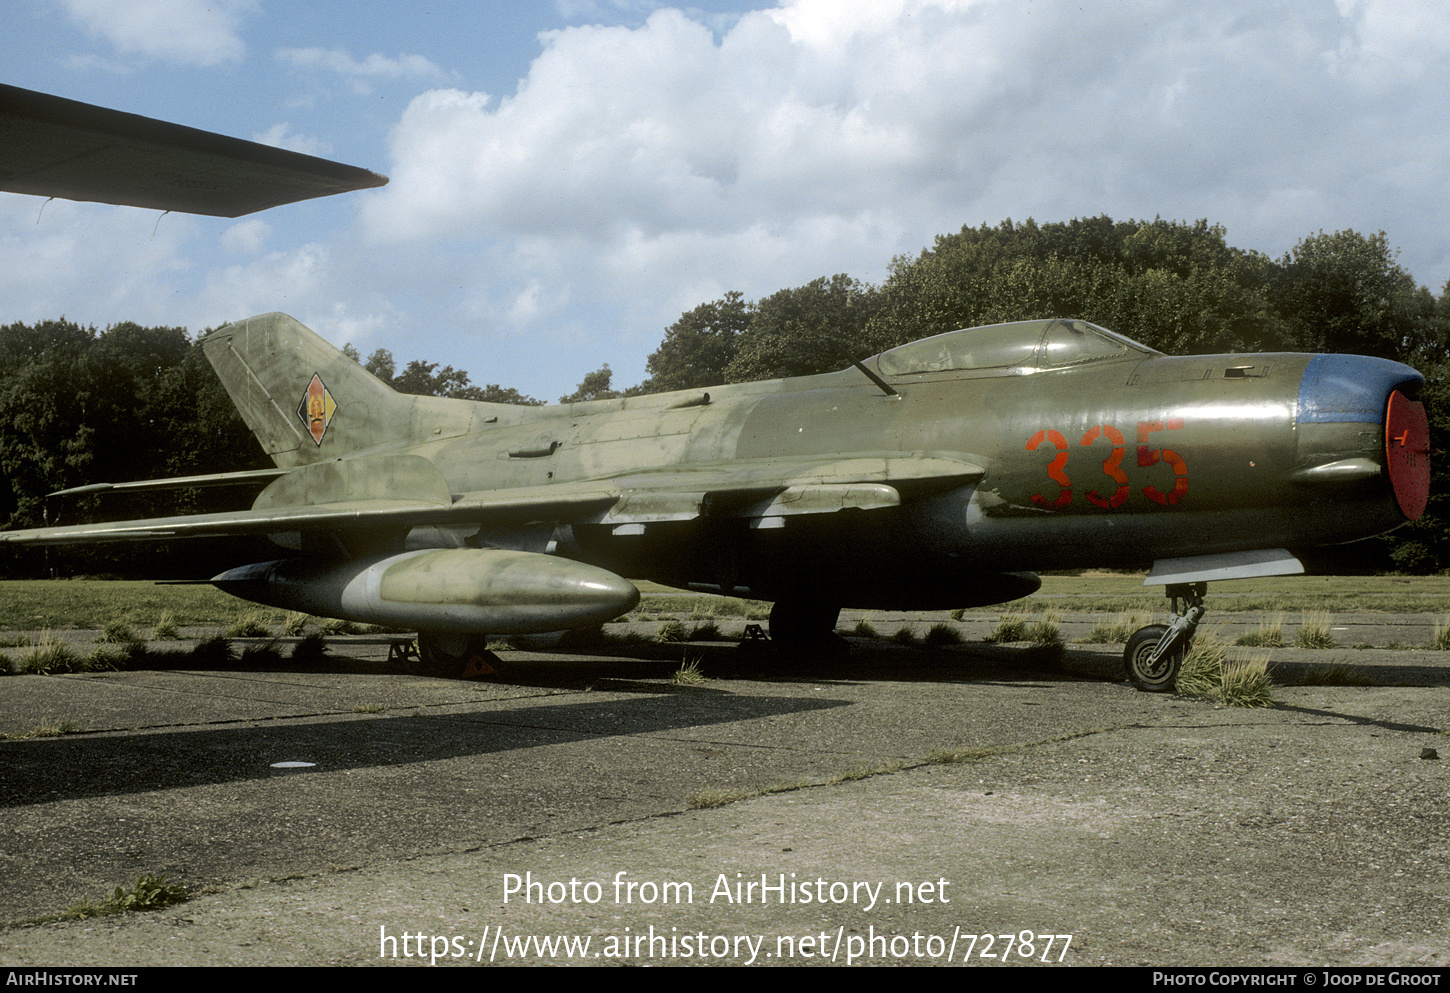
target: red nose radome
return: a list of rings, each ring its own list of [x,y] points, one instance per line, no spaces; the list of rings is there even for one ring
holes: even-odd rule
[[[1419,519],[1426,507],[1430,485],[1430,468],[1428,422],[1423,404],[1409,399],[1396,389],[1390,394],[1385,421],[1385,451],[1387,472],[1400,510],[1411,521]]]

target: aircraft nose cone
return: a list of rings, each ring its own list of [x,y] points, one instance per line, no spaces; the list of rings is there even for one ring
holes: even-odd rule
[[[1335,430],[1342,426],[1363,426],[1364,459],[1382,464],[1400,512],[1411,521],[1423,515],[1428,500],[1430,477],[1428,421],[1422,404],[1412,398],[1424,384],[1423,376],[1411,367],[1388,360],[1358,355],[1315,355],[1304,370],[1297,399],[1296,420],[1301,429],[1301,453],[1313,425],[1323,425],[1322,430]],[[1369,430],[1371,425],[1383,425],[1383,432]]]

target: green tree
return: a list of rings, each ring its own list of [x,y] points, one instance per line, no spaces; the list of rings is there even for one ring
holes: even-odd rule
[[[1331,234],[1320,232],[1303,240],[1281,260],[1274,288],[1274,302],[1288,329],[1288,344],[1297,350],[1362,354],[1401,359],[1435,344],[1435,302],[1398,263],[1383,231],[1367,238],[1349,229]]]
[[[751,309],[740,292],[732,290],[721,299],[703,304],[684,314],[668,328],[659,348],[649,356],[646,367],[649,376],[636,390],[642,394],[706,388],[726,383],[726,370],[736,354],[738,340],[749,330],[752,317]]]
[[[560,403],[571,403],[602,399],[618,398],[622,394],[612,388],[612,371],[606,362],[601,368],[586,375],[573,393],[560,397]]]
[[[1010,221],[937,237],[934,247],[914,258],[898,257],[881,292],[881,312],[872,330],[875,339],[892,345],[956,328],[1047,317],[1076,317],[1092,321],[1166,351],[1217,352],[1254,349],[1276,334],[1267,290],[1274,265],[1266,257],[1227,246],[1224,229],[1205,220],[1189,223],[1162,220],[1117,222],[1102,216],[1040,226],[1030,219],[1020,225]]]
[[[843,368],[852,357],[860,358],[880,350],[867,329],[878,307],[875,289],[842,273],[831,277],[821,277],[801,287],[779,291],[755,304],[749,327],[738,336],[736,354],[725,369],[726,382],[742,382],[810,374]]]

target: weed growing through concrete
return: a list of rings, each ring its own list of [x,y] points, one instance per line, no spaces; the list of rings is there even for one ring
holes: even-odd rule
[[[1040,618],[1027,624],[1024,630],[1022,639],[1039,646],[1061,645],[1063,641],[1060,626],[1060,614],[1049,611]]]
[[[856,623],[854,630],[854,634],[859,637],[863,638],[872,639],[879,637],[877,630],[873,624],[868,620],[863,618]]]
[[[180,634],[172,611],[166,610],[159,617],[151,632],[151,641],[170,641],[179,640]]]
[[[295,661],[311,664],[319,663],[326,658],[326,639],[321,633],[315,632],[300,639],[294,646],[291,653],[291,658]]]
[[[711,621],[703,624],[697,624],[690,631],[688,637],[690,641],[717,641],[722,639],[722,634],[718,625]]]
[[[991,643],[1003,644],[1027,640],[1026,631],[1030,621],[1030,616],[1019,611],[1010,611],[1000,615],[996,626],[986,640]]]
[[[19,671],[39,675],[87,671],[85,659],[73,649],[63,643],[51,631],[44,631],[33,644],[33,650],[30,655],[22,658],[19,664]]]
[[[118,619],[110,621],[106,624],[101,635],[97,640],[102,643],[115,644],[129,644],[141,641],[129,623],[123,620]]]
[[[929,648],[942,648],[960,644],[963,639],[957,629],[946,623],[939,623],[932,626],[923,637],[923,645]]]
[[[148,874],[140,877],[134,886],[129,888],[117,887],[108,899],[99,904],[84,903],[73,906],[63,917],[77,919],[119,913],[157,910],[188,900],[190,895],[186,885],[167,882],[164,876]]]
[[[1282,630],[1285,615],[1280,611],[1262,618],[1257,628],[1240,636],[1235,643],[1240,646],[1274,648],[1285,647]]]
[[[1330,631],[1331,619],[1329,613],[1316,611],[1303,614],[1297,637],[1297,646],[1306,649],[1328,649],[1335,647],[1335,640]]]
[[[672,643],[687,641],[688,636],[683,623],[677,620],[669,620],[661,623],[657,628],[656,637],[661,642]]]
[[[1121,612],[1115,618],[1098,622],[1082,640],[1088,644],[1125,644],[1133,632],[1149,623],[1147,615],[1139,613]]]
[[[1450,618],[1440,618],[1435,624],[1430,647],[1436,650],[1445,651],[1450,651]]]
[[[266,622],[264,615],[259,612],[252,612],[241,618],[225,631],[225,637],[232,638],[271,637],[273,632]]]
[[[1229,706],[1246,707],[1267,707],[1273,704],[1273,682],[1269,675],[1267,656],[1253,658],[1231,654],[1215,632],[1201,632],[1183,660],[1176,684],[1178,693],[1209,699]]]
[[[686,685],[700,685],[709,681],[701,671],[699,665],[699,657],[684,660],[679,668],[672,674],[672,681],[677,684]]]
[[[895,644],[906,646],[915,646],[918,642],[917,637],[910,627],[906,626],[901,626],[891,637],[891,641]]]

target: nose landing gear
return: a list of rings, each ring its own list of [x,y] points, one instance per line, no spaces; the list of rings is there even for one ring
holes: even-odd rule
[[[1125,649],[1124,659],[1128,677],[1136,688],[1145,692],[1170,692],[1174,690],[1178,673],[1198,625],[1206,611],[1204,604],[1207,582],[1168,584],[1164,593],[1173,600],[1174,617],[1170,625],[1146,625],[1131,636]]]

